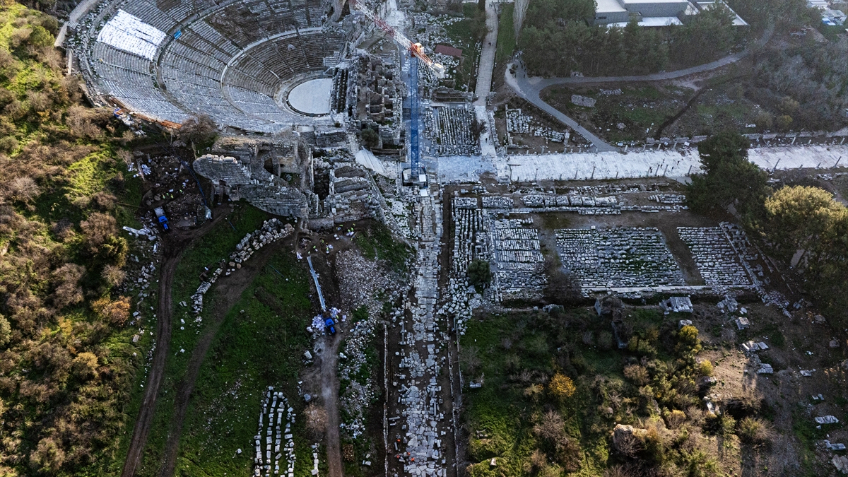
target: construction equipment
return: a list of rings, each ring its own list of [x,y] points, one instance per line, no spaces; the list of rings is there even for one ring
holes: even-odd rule
[[[386,35],[397,43],[410,54],[409,73],[407,85],[410,110],[410,132],[409,141],[411,176],[413,182],[424,183],[421,179],[419,143],[419,130],[418,126],[419,120],[418,73],[418,61],[422,62],[432,70],[439,79],[443,78],[445,74],[445,68],[440,64],[435,62],[426,55],[421,44],[413,42],[357,0],[350,0],[350,6],[361,12],[383,31]]]
[[[392,27],[383,19],[378,16],[364,5],[357,0],[350,0],[350,6],[361,12],[383,31],[387,36],[391,38],[412,55],[417,58],[434,71],[438,78],[444,78],[445,68],[440,64],[435,62],[431,59],[423,52],[423,46],[419,43],[414,43],[404,35]]]
[[[164,231],[169,231],[170,229],[167,217],[166,217],[164,209],[162,207],[158,207],[154,209],[154,211],[157,218]]]

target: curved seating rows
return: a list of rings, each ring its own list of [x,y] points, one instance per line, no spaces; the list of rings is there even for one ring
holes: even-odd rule
[[[325,18],[320,0],[246,0],[242,1],[182,0],[128,0],[115,3],[115,11],[106,18],[108,22],[120,9],[166,34],[152,61],[148,60],[150,49],[140,52],[132,33],[119,33],[103,41],[92,41],[85,55],[93,72],[96,92],[113,97],[129,109],[157,120],[181,122],[194,113],[209,114],[219,124],[253,131],[272,132],[303,119],[275,101],[274,96],[294,78],[311,71],[323,70],[338,63],[344,42],[342,34],[327,32],[320,27]]]

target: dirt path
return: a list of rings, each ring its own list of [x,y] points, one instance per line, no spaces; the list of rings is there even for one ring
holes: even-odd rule
[[[206,306],[214,311],[210,319],[212,325],[206,327],[191,355],[185,375],[176,385],[175,410],[165,448],[165,458],[158,473],[159,477],[169,477],[174,475],[179,449],[179,445],[188,406],[199,372],[207,354],[227,314],[266,265],[274,253],[287,247],[292,248],[291,238],[267,246],[263,251],[244,263],[241,269],[228,276],[224,276],[217,281],[214,287],[215,294],[213,302]]]
[[[160,269],[158,317],[155,339],[155,350],[142,404],[133,431],[127,455],[121,476],[126,477],[134,476],[144,450],[154,414],[156,401],[159,393],[166,359],[168,354],[171,337],[172,302],[171,291],[174,273],[184,251],[193,241],[202,237],[214,227],[212,226],[226,215],[219,211],[213,221],[198,229],[187,232],[174,232],[170,235],[165,235],[163,239],[163,261]]]
[[[338,405],[339,384],[337,371],[338,367],[338,349],[342,339],[337,333],[332,340],[327,342],[321,356],[321,394],[327,416],[327,423],[326,436],[328,469],[330,477],[343,477],[343,472],[340,445],[340,423]]]
[[[329,477],[341,477],[345,474],[341,456],[340,435],[338,363],[339,348],[343,339],[344,330],[348,327],[339,320],[336,324],[338,332],[333,338],[323,337],[318,340],[324,340],[322,348],[316,354],[315,372],[313,382],[320,387],[320,394],[327,417],[327,421],[325,433],[328,469]],[[349,249],[352,245],[351,240],[343,240],[334,242],[334,251],[333,255],[311,254],[312,262],[319,279],[324,299],[328,307],[340,307],[340,296],[338,280],[335,274],[334,256],[340,252]],[[310,236],[316,242],[322,238],[318,233]],[[313,283],[312,291],[318,294]]]

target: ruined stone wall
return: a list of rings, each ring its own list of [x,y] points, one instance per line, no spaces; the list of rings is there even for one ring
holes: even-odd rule
[[[265,170],[259,160],[253,160],[246,163],[235,158],[215,155],[205,155],[195,160],[193,167],[198,174],[209,179],[215,184],[223,184],[231,191],[231,196],[237,196],[245,199],[257,208],[276,215],[306,218],[317,208],[317,198],[311,199],[309,195],[315,196],[310,191],[305,193],[295,188],[287,187],[283,181]]]

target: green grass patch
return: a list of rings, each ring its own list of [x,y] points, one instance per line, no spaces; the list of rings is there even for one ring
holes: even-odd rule
[[[201,281],[200,275],[207,267],[210,273],[234,250],[236,245],[247,233],[255,231],[269,215],[249,205],[238,204],[232,213],[228,214],[226,220],[219,221],[202,239],[196,242],[184,252],[175,272],[172,290],[172,299],[175,306],[170,349],[171,353],[166,362],[162,384],[146,449],[137,475],[153,475],[158,471],[173,416],[173,398],[177,384],[184,376],[192,351],[195,347],[202,328],[194,324],[194,317],[189,310],[178,305],[181,300],[190,303],[190,296],[195,292]],[[216,289],[214,286],[204,297],[205,308],[202,317],[207,318],[214,307]]]
[[[299,413],[304,406],[296,393],[302,355],[311,342],[305,328],[312,308],[308,296],[310,284],[307,270],[287,252],[279,252],[271,260],[270,265],[284,273],[282,277],[267,266],[242,296],[241,300],[230,310],[201,369],[187,414],[181,441],[177,475],[247,475],[251,473],[254,453],[253,436],[258,433],[257,421],[262,393],[270,386],[282,391]],[[310,442],[306,439],[303,414],[297,414],[294,427],[296,459],[295,475],[307,477],[312,467]],[[244,452],[236,457],[239,447]]]
[[[760,330],[758,330],[758,334],[761,334],[767,337],[769,341],[769,346],[781,348],[785,346],[786,342],[786,338],[782,333],[779,327],[775,324],[771,323],[764,327]]]
[[[184,252],[176,269],[173,290],[173,298],[176,302],[184,299],[195,292],[200,283],[200,274],[204,271],[204,267],[208,267],[211,272],[234,251],[237,243],[248,233],[255,231],[270,215],[246,203],[239,203],[235,208],[225,219],[215,224],[213,229],[206,233],[203,239],[196,242]]]
[[[394,271],[402,272],[406,271],[408,267],[407,263],[412,253],[411,248],[406,244],[396,239],[388,228],[384,224],[377,222],[373,222],[367,229],[358,232],[353,241],[358,245],[361,250],[364,257],[371,260],[377,259],[386,261]]]
[[[511,58],[516,46],[515,30],[513,25],[514,19],[514,4],[504,4],[501,13],[499,21],[497,40],[496,59],[496,64],[505,64]]]
[[[804,476],[812,477],[820,474],[818,467],[818,459],[815,452],[816,448],[816,443],[827,438],[828,430],[834,428],[834,425],[824,425],[817,429],[813,418],[800,410],[796,410],[793,414],[792,425],[792,431],[801,443],[800,461],[802,470]]]

